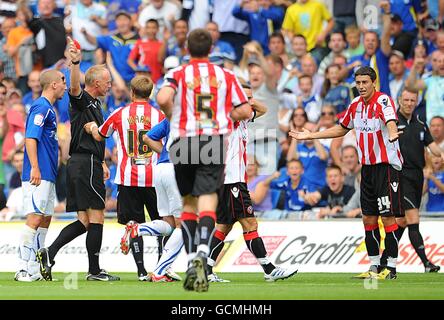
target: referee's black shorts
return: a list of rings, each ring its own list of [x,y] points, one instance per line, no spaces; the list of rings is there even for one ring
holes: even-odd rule
[[[219,193],[219,198],[217,212],[217,223],[220,224],[232,225],[237,221],[242,218],[251,218],[255,217],[251,199],[246,183],[242,183],[238,183],[230,184],[224,184]]]
[[[411,169],[403,168],[402,173],[402,182],[404,197],[404,202],[403,202],[405,210],[414,209],[419,209],[421,204],[423,184],[424,182],[423,171],[416,169]]]
[[[157,201],[156,192],[154,187],[135,187],[118,185],[117,208],[118,223],[122,224],[126,224],[130,221],[134,221],[138,223],[142,223],[146,222],[144,208],[146,207],[151,220],[160,219],[157,207]]]
[[[388,217],[392,216],[397,217],[404,217],[403,196],[402,172],[394,169],[391,165],[384,163],[374,165],[363,165],[361,172],[361,202],[362,214],[368,216],[377,216]]]
[[[72,212],[85,211],[89,209],[103,210],[105,207],[105,203],[106,191],[103,176],[103,169],[101,160],[91,154],[83,154],[77,153],[72,155],[67,164],[67,197],[66,212]]]
[[[176,179],[179,191],[182,196],[190,195],[194,196],[198,196],[206,194],[217,193],[222,186],[224,181],[224,175],[225,165],[224,163],[226,152],[225,140],[223,136],[197,136],[195,137],[189,137],[181,138],[173,142],[170,148],[170,159],[174,166]]]

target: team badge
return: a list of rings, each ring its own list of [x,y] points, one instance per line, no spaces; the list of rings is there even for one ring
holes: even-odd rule
[[[33,123],[38,126],[41,126],[43,123],[44,115],[42,114],[39,114],[35,115]]]

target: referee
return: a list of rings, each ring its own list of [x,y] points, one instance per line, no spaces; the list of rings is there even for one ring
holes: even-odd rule
[[[404,161],[402,173],[402,179],[404,194],[404,198],[403,205],[405,209],[405,217],[397,218],[397,223],[399,227],[397,231],[397,238],[401,239],[404,230],[408,227],[410,241],[425,267],[425,272],[438,272],[441,268],[428,261],[425,251],[423,239],[419,229],[419,210],[421,202],[424,179],[423,172],[425,165],[424,148],[428,147],[433,154],[444,159],[444,154],[436,142],[434,142],[427,125],[419,119],[418,115],[413,115],[414,110],[418,102],[418,94],[404,89],[400,96],[398,116],[399,120],[398,129],[403,132],[399,139],[401,151]],[[384,251],[381,260],[381,265],[386,265],[387,258]]]
[[[84,131],[83,126],[87,123],[93,121],[100,125],[104,122],[101,107],[101,103],[97,98],[105,95],[111,87],[111,77],[109,71],[102,65],[97,65],[89,68],[85,74],[85,90],[80,87],[80,71],[79,66],[82,52],[77,48],[72,39],[68,37],[69,49],[69,58],[71,62],[71,82],[69,94],[70,104],[71,140],[69,153],[71,157],[67,165],[67,203],[66,208],[67,212],[77,212],[78,220],[65,227],[49,248],[41,248],[38,253],[38,259],[40,263],[41,273],[45,280],[52,280],[51,268],[54,264],[54,258],[60,248],[87,231],[86,244],[89,262],[89,271],[86,279],[97,281],[115,281],[120,279],[107,273],[99,268],[99,255],[102,242],[105,202],[105,188],[104,181],[109,178],[109,171],[104,161],[105,142],[97,142],[88,134]]]

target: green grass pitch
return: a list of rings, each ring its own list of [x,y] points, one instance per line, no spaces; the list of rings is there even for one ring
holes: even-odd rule
[[[148,300],[193,300],[197,299],[222,300],[292,300],[313,299],[317,300],[326,299],[438,299],[444,299],[444,274],[399,274],[398,279],[391,281],[366,282],[362,280],[351,279],[352,274],[330,273],[301,273],[289,279],[272,283],[266,283],[261,273],[219,273],[221,277],[231,280],[231,283],[211,283],[209,291],[204,293],[188,292],[182,288],[182,282],[170,283],[158,283],[140,282],[135,278],[135,274],[121,273],[121,281],[108,283],[100,282],[86,282],[82,273],[77,274],[55,273],[54,277],[59,281],[24,283],[13,281],[13,273],[0,273],[0,299],[14,300],[33,299],[75,300],[80,299],[109,300],[113,299],[126,300],[144,299]],[[77,275],[78,281],[72,281]]]

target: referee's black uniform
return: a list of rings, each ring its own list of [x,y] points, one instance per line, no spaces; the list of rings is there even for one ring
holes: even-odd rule
[[[409,122],[398,110],[398,115],[399,121],[398,126],[398,130],[403,131],[399,138],[400,149],[404,160],[402,173],[404,196],[404,206],[405,210],[414,209],[419,209],[421,201],[424,178],[423,175],[423,169],[425,166],[425,159],[424,154],[425,148],[434,141],[426,124],[419,119],[418,115],[413,115]]]
[[[72,212],[85,211],[90,208],[91,209],[103,210],[105,207],[105,199],[106,191],[103,178],[103,171],[102,162],[104,161],[105,145],[105,141],[97,142],[92,135],[85,133],[84,126],[86,123],[94,121],[99,127],[104,121],[101,108],[101,102],[93,97],[83,89],[78,97],[69,94],[70,104],[69,110],[71,123],[71,140],[69,153],[71,157],[67,164],[67,203],[66,208],[67,212]]]

